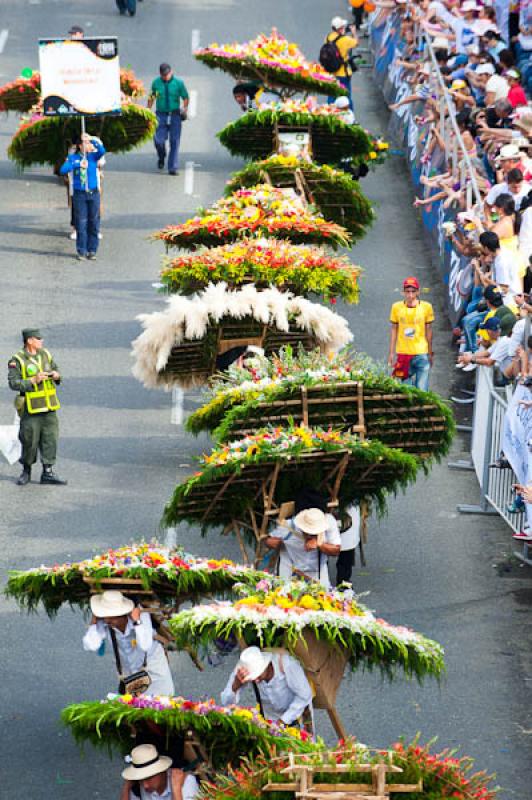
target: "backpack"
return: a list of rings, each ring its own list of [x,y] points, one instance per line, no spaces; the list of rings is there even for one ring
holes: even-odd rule
[[[326,71],[330,73],[335,73],[344,65],[344,61],[338,48],[337,43],[338,39],[342,37],[340,33],[336,38],[336,39],[325,42],[320,49],[319,58],[319,62]]]

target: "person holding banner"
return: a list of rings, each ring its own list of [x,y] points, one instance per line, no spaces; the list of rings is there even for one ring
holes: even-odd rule
[[[98,139],[90,137],[86,132],[81,135],[81,142],[76,152],[69,154],[59,171],[62,176],[73,172],[73,193],[72,198],[76,236],[77,260],[95,259],[99,241],[100,207],[100,192],[99,187],[98,164],[106,152],[104,146]]]
[[[148,108],[152,107],[154,100],[156,100],[156,113],[158,124],[155,134],[154,141],[158,156],[158,168],[163,170],[166,157],[166,140],[169,139],[168,174],[174,176],[178,174],[178,160],[182,121],[186,120],[189,101],[188,92],[183,81],[173,75],[171,66],[163,62],[160,66],[160,76],[152,82],[151,91],[148,101]]]

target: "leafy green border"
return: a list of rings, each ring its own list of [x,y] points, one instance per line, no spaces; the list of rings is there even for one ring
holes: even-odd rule
[[[206,509],[198,507],[195,513],[180,508],[194,489],[233,474],[241,474],[245,466],[263,464],[266,468],[276,462],[299,462],[298,474],[290,473],[289,477],[280,474],[277,484],[276,501],[280,503],[293,499],[294,494],[301,485],[318,485],[321,481],[321,463],[310,459],[300,459],[301,454],[316,452],[335,452],[349,450],[356,459],[356,464],[368,466],[382,461],[393,473],[385,483],[381,477],[371,492],[364,494],[357,489],[356,482],[359,470],[350,462],[339,490],[339,501],[342,506],[364,499],[374,500],[378,513],[383,514],[386,508],[386,497],[389,492],[395,492],[413,482],[422,463],[415,457],[400,450],[390,448],[376,440],[348,445],[344,444],[324,443],[320,451],[306,448],[303,443],[275,455],[262,452],[254,455],[246,455],[242,459],[217,466],[208,465],[186,481],[176,486],[172,497],[165,507],[162,520],[164,525],[171,526],[182,520],[197,523]],[[249,509],[253,507],[257,487],[240,485],[237,494],[226,493],[221,504],[217,504],[210,517],[202,522],[202,532],[239,518]]]
[[[75,567],[63,572],[41,572],[37,570],[19,571],[11,571],[4,593],[7,598],[14,599],[22,610],[33,613],[41,603],[49,617],[53,618],[64,603],[84,608],[89,606],[90,588],[83,580],[84,574],[97,582],[104,579],[117,577],[117,572],[111,567],[104,567],[83,573]],[[250,568],[234,574],[222,568],[216,570],[178,569],[163,571],[159,569],[138,566],[121,571],[119,577],[141,579],[144,590],[153,590],[158,596],[176,600],[181,596],[226,593],[237,583],[254,583],[265,575]]]
[[[219,69],[240,80],[245,79],[252,80],[265,79],[270,87],[285,87],[291,89],[322,94],[337,97],[347,94],[346,89],[337,81],[325,81],[295,73],[291,73],[286,70],[261,63],[257,60],[250,57],[234,58],[228,58],[210,53],[194,53],[196,59],[211,69]]]
[[[130,726],[149,721],[161,726],[170,734],[184,733],[188,730],[193,730],[209,753],[215,768],[227,769],[228,764],[237,764],[241,758],[284,749],[307,751],[313,746],[290,736],[274,736],[247,719],[214,711],[201,715],[193,712],[176,709],[157,710],[148,708],[134,708],[115,701],[101,702],[85,702],[69,705],[61,712],[61,720],[70,730],[78,744],[89,741],[94,747],[106,749],[110,754],[115,750],[126,754],[132,747],[131,730]]]
[[[365,158],[373,148],[372,141],[364,129],[357,125],[348,125],[336,115],[321,115],[299,112],[288,112],[269,109],[246,112],[216,134],[222,144],[226,147],[232,155],[248,158],[266,158],[273,153],[273,129],[276,122],[282,126],[310,127],[312,134],[312,155],[315,162],[335,164],[345,158],[366,160]],[[255,145],[253,131],[271,129],[272,135],[266,137],[263,145]],[[329,143],[334,153],[334,157],[330,158],[328,154],[321,152],[320,145],[320,136]]]
[[[340,614],[334,621],[335,614],[322,611],[323,619],[307,626],[302,630],[312,632],[320,642],[325,642],[333,648],[345,649],[348,653],[351,670],[376,668],[391,681],[400,668],[408,677],[414,677],[420,682],[426,674],[439,678],[445,670],[442,648],[438,643],[420,635],[422,649],[401,640],[382,624],[379,635],[373,635],[368,631],[361,633],[352,631],[344,624]],[[244,617],[233,619],[220,619],[214,612],[212,617],[198,621],[194,619],[195,609],[187,609],[173,616],[168,624],[178,648],[183,649],[191,644],[204,647],[218,639],[236,638],[245,642],[247,646],[256,645],[262,647],[283,647],[294,653],[295,646],[303,640],[299,621],[291,622],[288,614],[285,619],[266,619],[256,622]],[[311,612],[317,617],[321,612]]]
[[[80,117],[44,117],[22,125],[15,134],[8,148],[8,157],[22,168],[35,164],[47,164],[56,165],[64,159],[70,144],[80,131]],[[126,152],[141,145],[153,136],[157,125],[157,119],[154,113],[148,109],[133,103],[122,105],[122,114],[116,116],[86,117],[86,128],[88,133],[100,137],[107,151],[117,153]]]
[[[300,160],[297,165],[304,178],[318,179],[319,183],[313,184],[311,188],[314,204],[326,219],[341,225],[349,231],[355,240],[362,238],[375,219],[375,214],[371,204],[361,191],[359,183],[346,173],[328,166]],[[268,174],[274,186],[296,188],[295,167],[284,165],[278,157],[274,156],[268,159],[249,163],[241,170],[235,173],[227,185],[224,195],[228,196],[240,188],[253,186],[263,181],[262,173]]]

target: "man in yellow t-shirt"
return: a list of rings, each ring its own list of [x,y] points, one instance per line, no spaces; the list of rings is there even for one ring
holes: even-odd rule
[[[433,361],[432,338],[432,324],[434,317],[432,305],[419,299],[419,281],[414,277],[407,277],[403,284],[404,300],[393,303],[390,314],[391,330],[388,364],[394,368],[393,375],[403,381],[423,390],[428,390],[430,369]]]
[[[350,51],[357,46],[358,40],[352,33],[353,26],[348,24],[347,20],[338,17],[334,17],[331,22],[331,31],[326,38],[326,42],[335,42],[343,62],[339,69],[334,73],[338,81],[347,89],[350,108],[354,111],[353,107],[351,89],[351,78],[353,71],[349,61]],[[329,103],[333,103],[335,99],[333,96],[328,98]]]

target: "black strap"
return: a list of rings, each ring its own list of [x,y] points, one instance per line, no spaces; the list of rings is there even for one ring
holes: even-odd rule
[[[252,685],[256,700],[259,706],[260,713],[263,718],[266,719],[259,689],[255,681],[254,682],[253,680]]]
[[[115,632],[112,626],[109,626],[109,630],[113,648],[115,659],[117,671],[119,676],[122,676],[122,671],[121,664],[116,636]]]

